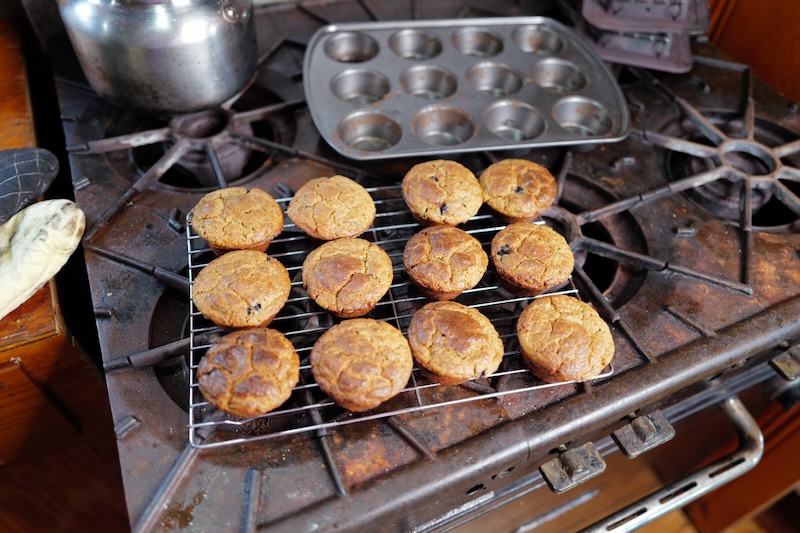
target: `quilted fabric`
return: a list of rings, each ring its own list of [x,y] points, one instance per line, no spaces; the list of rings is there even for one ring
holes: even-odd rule
[[[0,224],[5,223],[15,214],[32,202],[46,191],[58,173],[59,167],[57,158],[50,152],[41,148],[21,148],[0,151]]]

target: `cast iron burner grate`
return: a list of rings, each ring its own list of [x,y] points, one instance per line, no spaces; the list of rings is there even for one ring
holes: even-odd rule
[[[799,333],[798,224],[752,232],[709,214],[686,195],[695,185],[694,172],[671,183],[662,163],[677,151],[657,144],[665,123],[693,123],[692,141],[709,144],[694,122],[720,109],[731,110],[747,125],[754,109],[743,104],[738,75],[748,68],[699,55],[690,76],[661,75],[654,81],[622,66],[633,124],[644,134],[589,152],[547,150],[512,155],[531,159],[551,169],[559,180],[559,208],[544,219],[567,235],[579,266],[572,275],[576,289],[611,325],[617,346],[612,377],[597,382],[516,394],[257,442],[232,449],[222,444],[291,428],[288,423],[325,424],[350,417],[332,405],[239,425],[226,422],[219,411],[200,405],[192,407],[194,422],[211,424],[190,430],[199,444],[219,447],[199,450],[185,438],[190,370],[160,381],[165,358],[187,360],[190,338],[182,339],[189,298],[183,217],[201,197],[204,187],[189,189],[150,174],[141,159],[130,169],[126,154],[147,149],[145,159],[159,161],[176,137],[131,149],[125,137],[99,151],[88,147],[93,140],[137,132],[122,122],[112,132],[107,125],[118,121],[117,111],[68,77],[56,79],[76,198],[97,231],[84,248],[133,531],[157,529],[188,508],[194,522],[210,529],[331,530],[366,530],[378,523],[387,531],[424,530],[429,520],[467,514],[464,504],[493,506],[506,487],[525,479],[561,444],[570,446],[626,422],[630,413],[643,414],[708,388],[723,393],[731,375],[754,379],[751,370]],[[510,15],[533,15],[532,2],[484,0],[446,1],[312,0],[298,4],[263,4],[257,11],[262,63],[259,76],[282,103],[301,99],[302,59],[308,38],[322,25],[342,20],[381,20],[474,16],[489,11]],[[277,186],[293,187],[319,175],[344,174],[370,187],[396,182],[413,162],[404,160],[366,167],[342,159],[320,140],[301,101],[292,107],[272,109],[264,123],[288,123],[285,136],[259,132],[238,144],[268,160],[246,176],[220,171],[228,184],[259,186],[279,197],[291,195]],[[800,115],[778,93],[756,84],[757,122],[771,121],[791,134],[778,142],[758,141],[796,155],[780,156],[784,165],[799,157]],[[310,331],[296,342],[303,349],[332,320],[306,300],[295,301],[271,327]],[[524,372],[470,383],[469,387],[431,387],[418,390],[421,398],[466,398],[527,380],[527,385],[540,385]],[[399,203],[380,207],[381,212],[400,212],[377,225],[411,224],[370,239],[404,239],[416,230]],[[274,251],[297,267],[306,238],[288,229]],[[321,404],[325,399],[310,381],[303,381],[291,407]],[[476,173],[503,155],[489,152],[465,155],[462,162]],[[198,239],[192,239],[192,269],[211,258]],[[180,303],[167,321],[152,310],[168,297]],[[481,307],[513,319],[523,302]],[[229,108],[234,115],[274,103],[258,98]],[[415,407],[416,392],[412,390],[386,409]],[[370,189],[378,202],[399,194],[391,187]],[[395,320],[391,303],[374,310],[374,318]],[[203,153],[201,139],[189,137],[187,153]],[[415,297],[394,286],[386,301]],[[719,58],[717,50],[698,43],[698,53]],[[468,230],[494,226],[490,219],[471,222]],[[108,210],[122,194],[130,196],[116,212]],[[425,300],[419,299],[398,310],[401,317]],[[192,367],[206,347],[195,341]],[[692,104],[683,109],[665,90]],[[169,378],[180,402],[162,384]],[[460,297],[480,302],[481,292]],[[713,158],[693,158],[716,167]],[[167,120],[140,129],[159,129]],[[780,179],[789,189],[798,180]],[[193,326],[208,327],[195,315]],[[193,404],[203,401],[193,388]],[[291,298],[305,297],[296,287]],[[735,137],[736,126],[722,132]],[[507,351],[516,349],[506,336]]]
[[[662,93],[696,129],[706,142],[678,137],[650,130],[630,130],[643,141],[677,154],[703,160],[696,173],[691,173],[656,189],[610,204],[595,212],[581,215],[582,222],[590,222],[613,213],[620,213],[661,198],[684,192],[697,196],[716,187],[732,193],[733,197],[719,200],[733,203],[738,209],[737,226],[743,235],[741,279],[743,285],[750,286],[754,251],[753,232],[766,229],[754,225],[754,213],[767,195],[797,219],[800,215],[800,169],[789,159],[800,152],[800,138],[773,146],[764,145],[757,136],[755,100],[752,95],[752,73],[748,66],[723,60],[697,57],[699,63],[722,69],[741,73],[743,82],[741,120],[741,131],[736,135],[723,130],[712,118],[678,95],[647,70],[636,69],[636,74]]]
[[[166,147],[141,175],[131,184],[113,204],[104,211],[87,231],[86,240],[90,242],[95,241],[103,228],[142,193],[154,187],[169,171],[186,166],[193,170],[201,187],[226,187],[231,179],[237,179],[245,165],[232,163],[237,170],[232,176],[229,161],[220,158],[220,154],[230,153],[232,148],[247,151],[252,150],[269,154],[280,152],[294,154],[293,150],[273,141],[253,135],[252,125],[305,103],[303,99],[290,100],[237,112],[231,108],[246,91],[242,92],[218,108],[172,118],[168,126],[115,136],[67,148],[72,153],[106,154],[133,151],[131,157],[135,159],[136,150],[157,146]],[[238,158],[235,151],[231,159]]]
[[[299,232],[291,222],[286,222],[282,235],[271,243],[269,252],[286,266],[292,280],[292,289],[286,306],[268,326],[283,332],[292,342],[301,359],[301,378],[290,399],[280,408],[260,417],[244,420],[231,417],[210,406],[199,391],[195,373],[200,358],[211,345],[209,336],[225,332],[202,316],[191,301],[189,321],[190,333],[189,442],[197,448],[209,448],[283,436],[390,417],[451,405],[523,392],[568,385],[575,382],[548,384],[536,379],[522,364],[515,335],[516,320],[523,309],[535,297],[516,297],[501,287],[491,265],[479,284],[458,297],[459,302],[479,310],[489,317],[504,341],[505,353],[500,369],[492,375],[470,381],[459,387],[467,394],[456,397],[428,397],[427,391],[441,386],[422,378],[415,367],[409,385],[395,398],[364,414],[349,413],[339,408],[320,391],[311,374],[308,357],[314,341],[335,322],[331,315],[314,304],[302,287],[300,276],[303,259],[313,246],[312,240]],[[368,316],[388,322],[405,333],[414,312],[429,301],[411,286],[402,261],[404,244],[421,227],[406,209],[398,184],[367,188],[375,201],[377,212],[375,224],[362,237],[378,244],[390,255],[394,269],[394,280],[387,294]],[[187,226],[187,243],[190,283],[213,256],[207,244]],[[487,251],[494,233],[506,226],[490,214],[481,212],[464,226],[465,231],[479,240]],[[547,294],[580,294],[570,279],[569,283]],[[613,363],[599,376],[591,382],[613,375]],[[291,198],[277,199],[284,208]]]

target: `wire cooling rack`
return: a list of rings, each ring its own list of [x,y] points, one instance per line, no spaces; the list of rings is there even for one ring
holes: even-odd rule
[[[455,301],[478,309],[487,316],[501,335],[505,349],[503,363],[495,374],[460,385],[466,394],[444,400],[431,392],[442,385],[428,381],[414,368],[410,381],[397,397],[369,412],[351,413],[339,407],[323,393],[314,381],[308,361],[311,348],[320,335],[339,320],[313,302],[302,287],[301,270],[303,259],[317,245],[287,219],[282,234],[270,244],[268,253],[286,266],[291,279],[291,292],[286,305],[269,326],[282,332],[293,344],[301,360],[300,381],[287,402],[276,410],[252,419],[239,419],[213,407],[202,398],[196,378],[196,369],[201,358],[214,340],[227,332],[207,320],[196,308],[190,293],[189,335],[190,339],[189,440],[194,447],[210,448],[313,431],[320,431],[335,427],[528,391],[563,386],[571,382],[548,384],[536,379],[522,364],[515,332],[516,319],[533,297],[517,297],[502,288],[490,262],[488,271],[479,284],[458,297]],[[367,316],[388,322],[404,333],[415,311],[430,301],[412,286],[403,266],[403,251],[406,241],[421,228],[407,210],[398,185],[367,188],[375,202],[377,213],[373,227],[360,237],[379,244],[392,258],[394,278],[388,293]],[[196,235],[189,224],[186,230],[190,285],[204,266],[215,257],[206,242]],[[488,253],[492,237],[505,225],[490,213],[482,211],[461,227],[480,241]],[[578,294],[571,280],[564,289],[550,294]],[[611,376],[614,368],[608,367],[597,379]],[[290,198],[277,199],[284,210]]]

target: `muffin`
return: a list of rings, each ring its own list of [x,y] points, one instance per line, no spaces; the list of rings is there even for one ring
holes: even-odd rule
[[[268,193],[256,188],[248,190],[243,187],[231,187],[211,192],[205,195],[192,210],[187,218],[195,232],[208,243],[214,252],[219,255],[231,250],[252,250],[264,252],[272,240],[282,232],[284,219],[281,209],[275,200]]]
[[[372,197],[362,186],[347,177],[336,175],[328,178],[324,177],[311,180],[300,188],[291,200],[287,209],[287,215],[300,230],[312,237],[323,240],[331,240],[339,238],[358,236],[369,228],[374,221],[376,210]]]
[[[570,248],[563,236],[546,225],[526,223],[516,223],[508,226],[496,234],[492,241],[490,255],[495,268],[505,287],[516,294],[534,296],[558,286],[568,280],[574,267],[574,257]]]
[[[318,305],[342,318],[351,318],[361,316],[371,311],[388,290],[393,280],[393,269],[391,260],[386,252],[377,245],[357,237],[356,239],[339,239],[324,243],[309,254],[303,262],[302,271],[302,282],[309,295]]]
[[[192,296],[197,309],[207,318],[220,326],[235,328],[265,326],[270,322],[285,304],[289,296],[291,283],[286,268],[277,260],[261,252],[241,250],[227,253],[215,259],[200,271],[192,286]]]
[[[299,358],[290,341],[280,332],[265,328],[255,328],[235,331],[220,338],[204,355],[197,368],[197,379],[200,391],[209,403],[237,417],[248,418],[262,415],[282,405],[290,396],[299,379]]]
[[[426,225],[457,225],[467,221],[478,212],[483,202],[483,196],[480,184],[471,171],[459,163],[448,160],[435,160],[418,164],[411,168],[402,181],[402,193],[405,201],[413,216],[420,222]]]
[[[462,230],[451,226],[433,226],[424,229],[410,238],[404,249],[404,265],[412,282],[428,297],[439,300],[449,300],[455,298],[465,290],[475,287],[485,273],[488,263],[488,258],[479,241]]]
[[[321,336],[313,346],[310,356],[311,369],[317,384],[339,405],[351,411],[359,412],[375,408],[383,402],[397,395],[406,385],[411,375],[413,363],[408,343],[401,332],[387,323],[364,318],[345,321],[332,327]]]
[[[615,350],[613,339],[608,326],[591,306],[575,298],[563,295],[555,295],[536,299],[522,312],[517,324],[517,333],[523,361],[533,374],[545,382],[584,381],[599,375],[611,361]]]
[[[432,380],[445,385],[453,385],[494,373],[498,369],[504,354],[503,342],[488,318],[476,310],[455,302],[445,301],[428,303],[414,314],[408,328],[408,339],[413,357],[420,366],[422,374]]]
[[[483,190],[484,201],[508,223],[532,221],[553,204],[557,194],[557,184],[549,170],[531,161],[519,159],[506,159],[493,164],[486,168],[481,175],[479,181]]]

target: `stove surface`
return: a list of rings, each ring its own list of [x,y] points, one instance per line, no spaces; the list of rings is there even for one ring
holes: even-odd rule
[[[456,159],[476,173],[502,157],[526,157],[550,168],[559,180],[560,199],[542,218],[565,235],[577,257],[573,288],[610,323],[617,347],[612,376],[588,384],[568,384],[495,397],[480,396],[503,387],[495,381],[432,390],[430,402],[477,397],[474,401],[276,438],[206,449],[193,448],[187,440],[189,317],[185,215],[207,191],[226,184],[256,186],[284,199],[308,179],[337,173],[348,175],[386,196],[385,212],[403,211],[396,185],[418,158],[361,164],[340,157],[320,138],[303,103],[302,68],[305,45],[318,27],[331,22],[559,13],[514,2],[388,2],[344,0],[265,5],[256,10],[261,66],[253,83],[236,99],[217,110],[180,117],[148,116],[116,108],[85,87],[75,69],[57,72],[57,86],[77,203],[86,212],[88,229],[84,247],[129,511],[135,530],[185,529],[219,531],[255,526],[282,531],[357,530],[379,521],[389,530],[412,529],[533,470],[560,444],[576,445],[590,432],[617,428],[631,412],[646,412],[655,404],[679,392],[714,387],[720,375],[757,365],[800,335],[800,155],[798,108],[753,78],[748,67],[725,61],[713,47],[697,43],[694,69],[683,76],[622,67],[615,70],[628,102],[633,132],[623,142],[587,148],[464,154]],[[469,227],[477,231],[498,223],[486,210]],[[412,223],[390,238],[402,241],[416,230]],[[295,252],[289,235],[283,253]],[[264,428],[244,428],[259,435]]]

